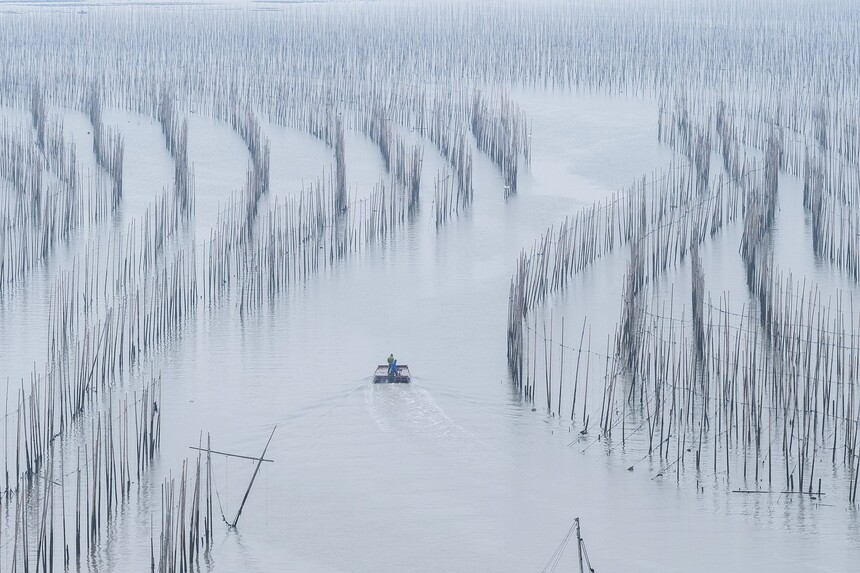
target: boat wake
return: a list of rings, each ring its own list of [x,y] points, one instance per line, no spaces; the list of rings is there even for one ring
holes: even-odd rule
[[[368,384],[365,390],[365,403],[368,411],[375,423],[383,433],[416,441],[425,439],[435,444],[449,444],[458,448],[478,446],[478,440],[468,431],[449,417],[437,403],[428,390],[413,382],[409,384]]]
[[[372,377],[365,377],[349,386],[340,388],[336,391],[325,395],[313,401],[291,409],[288,414],[282,419],[278,421],[279,425],[284,426],[305,424],[308,419],[317,419],[330,414],[345,403],[358,392],[360,392],[368,383],[372,381]]]

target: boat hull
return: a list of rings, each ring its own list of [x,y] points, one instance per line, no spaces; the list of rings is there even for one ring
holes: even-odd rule
[[[389,368],[385,365],[381,365],[377,367],[374,375],[373,382],[376,384],[411,383],[411,378],[408,366],[404,365],[397,365],[397,373],[389,373]]]

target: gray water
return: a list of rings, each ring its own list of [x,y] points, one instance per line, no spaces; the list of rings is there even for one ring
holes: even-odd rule
[[[301,284],[258,312],[241,318],[233,306],[200,310],[151,365],[163,376],[163,446],[153,475],[175,471],[202,431],[211,435],[214,448],[251,455],[258,453],[272,424],[279,425],[261,473],[237,530],[218,529],[210,566],[216,570],[276,571],[539,571],[576,516],[581,517],[592,563],[602,571],[846,570],[859,553],[856,516],[837,505],[780,496],[731,496],[712,483],[697,492],[657,478],[647,459],[628,473],[629,462],[590,439],[576,439],[576,428],[532,410],[510,390],[503,357],[508,280],[519,249],[561,218],[621,188],[640,174],[667,165],[672,153],[654,143],[654,103],[574,94],[522,94],[520,99],[533,122],[533,163],[513,201],[504,202],[497,173],[484,157],[477,156],[474,209],[437,232],[426,215],[396,238]],[[191,122],[190,143],[197,181],[196,241],[207,238],[206,223],[239,184],[244,162],[218,154],[242,143],[229,127],[199,118]],[[0,334],[0,369],[14,381],[28,372],[41,355],[51,273],[50,263],[6,301]],[[170,177],[156,125],[114,110],[108,116],[126,132],[128,165],[148,163],[152,169],[129,169],[123,217],[136,215]],[[148,565],[149,512],[157,510],[157,500],[141,497],[138,509],[119,518],[110,541],[91,563],[94,570],[140,570]],[[569,290],[571,316],[585,305],[598,323],[616,321],[624,256],[601,262]],[[323,147],[305,157],[290,151],[307,137],[283,132],[273,151],[273,188],[287,194],[301,190],[301,180],[287,175],[331,163]],[[220,459],[215,464],[215,483],[227,517],[236,509],[253,463]],[[409,386],[372,385],[368,374],[390,351],[410,367],[416,380]],[[374,148],[348,137],[350,164],[378,163]],[[348,173],[351,187],[367,185],[369,175]],[[734,243],[714,246],[713,257],[736,248]],[[744,287],[740,267],[733,285]],[[575,564],[574,550],[561,563]]]
[[[511,94],[532,120],[532,163],[521,171],[518,195],[505,202],[500,175],[484,154],[475,154],[475,205],[437,231],[431,222],[432,179],[443,160],[426,145],[420,218],[380,244],[302,282],[258,310],[241,316],[232,302],[212,308],[202,305],[163,349],[122,383],[131,390],[155,373],[162,376],[162,446],[155,465],[129,506],[110,524],[108,537],[83,566],[92,571],[148,571],[153,515],[158,523],[160,480],[179,468],[203,434],[219,450],[257,456],[274,424],[278,427],[261,470],[237,530],[217,526],[214,547],[199,569],[219,571],[540,571],[576,517],[580,517],[591,562],[598,571],[851,571],[860,557],[857,512],[840,501],[777,494],[740,496],[724,478],[656,477],[661,468],[635,446],[598,441],[596,432],[580,437],[581,425],[534,410],[511,387],[504,357],[509,282],[520,249],[531,244],[547,227],[669,165],[673,153],[656,142],[657,102],[602,95],[516,90]],[[0,299],[0,375],[14,391],[45,358],[48,310],[54,277],[89,238],[80,235]],[[189,148],[197,185],[192,241],[202,245],[231,194],[243,185],[248,157],[244,143],[228,125],[194,113],[189,120]],[[172,166],[157,122],[126,110],[108,109],[104,119],[125,135],[125,195],[120,213],[99,226],[102,233],[123,228],[171,183]],[[582,274],[549,307],[568,319],[570,337],[585,315],[595,324],[595,349],[602,349],[619,316],[626,253],[616,251]],[[306,134],[269,124],[263,128],[272,139],[272,197],[290,197],[333,168],[332,151]],[[796,181],[786,181],[777,220],[775,262],[836,289],[857,290],[852,281],[815,263]],[[746,296],[743,268],[737,255],[739,228],[735,224],[703,250],[709,290]],[[378,150],[358,132],[347,133],[347,180],[354,197],[366,196],[382,174]],[[253,462],[219,458],[213,466],[219,505],[228,518],[235,512],[253,470]],[[409,365],[415,381],[409,385],[373,385],[370,374],[390,352]],[[85,115],[64,109],[66,133],[77,142],[83,164],[95,170]],[[670,272],[658,288],[689,288],[688,268]],[[573,544],[560,564],[569,571],[578,567]],[[15,517],[3,506],[4,539]],[[594,397],[603,389],[602,379],[589,380]],[[76,448],[74,434],[61,444],[71,452]]]

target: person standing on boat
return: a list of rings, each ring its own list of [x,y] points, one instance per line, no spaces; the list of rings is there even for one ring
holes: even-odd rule
[[[389,368],[389,373],[393,373],[395,368],[396,368],[396,361],[393,355],[393,353],[391,353],[387,359],[387,361]]]

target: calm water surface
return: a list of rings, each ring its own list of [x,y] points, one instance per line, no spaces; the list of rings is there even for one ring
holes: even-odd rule
[[[719,479],[693,486],[653,476],[659,471],[634,446],[596,442],[596,432],[579,438],[579,427],[533,411],[510,388],[505,367],[505,329],[509,280],[519,251],[565,217],[670,164],[672,154],[656,142],[657,109],[654,102],[567,93],[514,92],[532,120],[532,166],[522,174],[519,195],[505,203],[500,176],[484,155],[475,155],[475,205],[437,232],[431,223],[432,181],[442,159],[426,147],[420,220],[368,251],[306,280],[258,311],[241,316],[233,302],[211,309],[202,305],[178,335],[134,377],[138,382],[160,372],[163,379],[163,433],[160,457],[139,495],[111,527],[110,541],[84,564],[93,571],[148,570],[150,522],[160,514],[158,485],[208,432],[216,449],[258,455],[273,424],[279,425],[263,468],[236,531],[218,527],[213,552],[201,568],[222,571],[540,571],[578,515],[589,552],[597,571],[850,571],[860,556],[856,515],[839,500],[832,504],[785,496],[733,496]],[[192,113],[189,124],[190,152],[195,168],[197,209],[192,240],[201,246],[232,192],[242,186],[248,157],[241,139],[226,125]],[[44,333],[53,277],[81,245],[73,242],[68,252],[34,273],[0,305],[0,370],[14,388],[46,354]],[[171,182],[171,165],[156,122],[134,114],[112,109],[105,119],[125,132],[128,196],[118,220],[104,222],[104,228],[122,228]],[[619,315],[626,253],[611,254],[573,282],[568,292],[549,306],[575,326],[588,315],[601,351]],[[332,168],[332,152],[303,133],[267,125],[272,141],[272,198],[286,198]],[[798,190],[787,183],[777,224],[775,261],[822,279],[811,253]],[[731,226],[703,252],[710,291],[746,293],[737,247],[740,229]],[[353,195],[362,197],[378,179],[381,163],[377,149],[357,133],[347,135],[347,178]],[[218,508],[233,516],[254,466],[251,462],[217,459],[214,468]],[[407,386],[372,385],[369,374],[391,352],[410,367],[416,382]],[[662,288],[690,283],[686,268],[668,273]],[[85,134],[68,111],[65,125],[86,150]],[[561,563],[570,571],[577,565],[573,545]],[[602,390],[602,380],[591,379],[594,397]],[[851,285],[834,273],[834,289]]]

